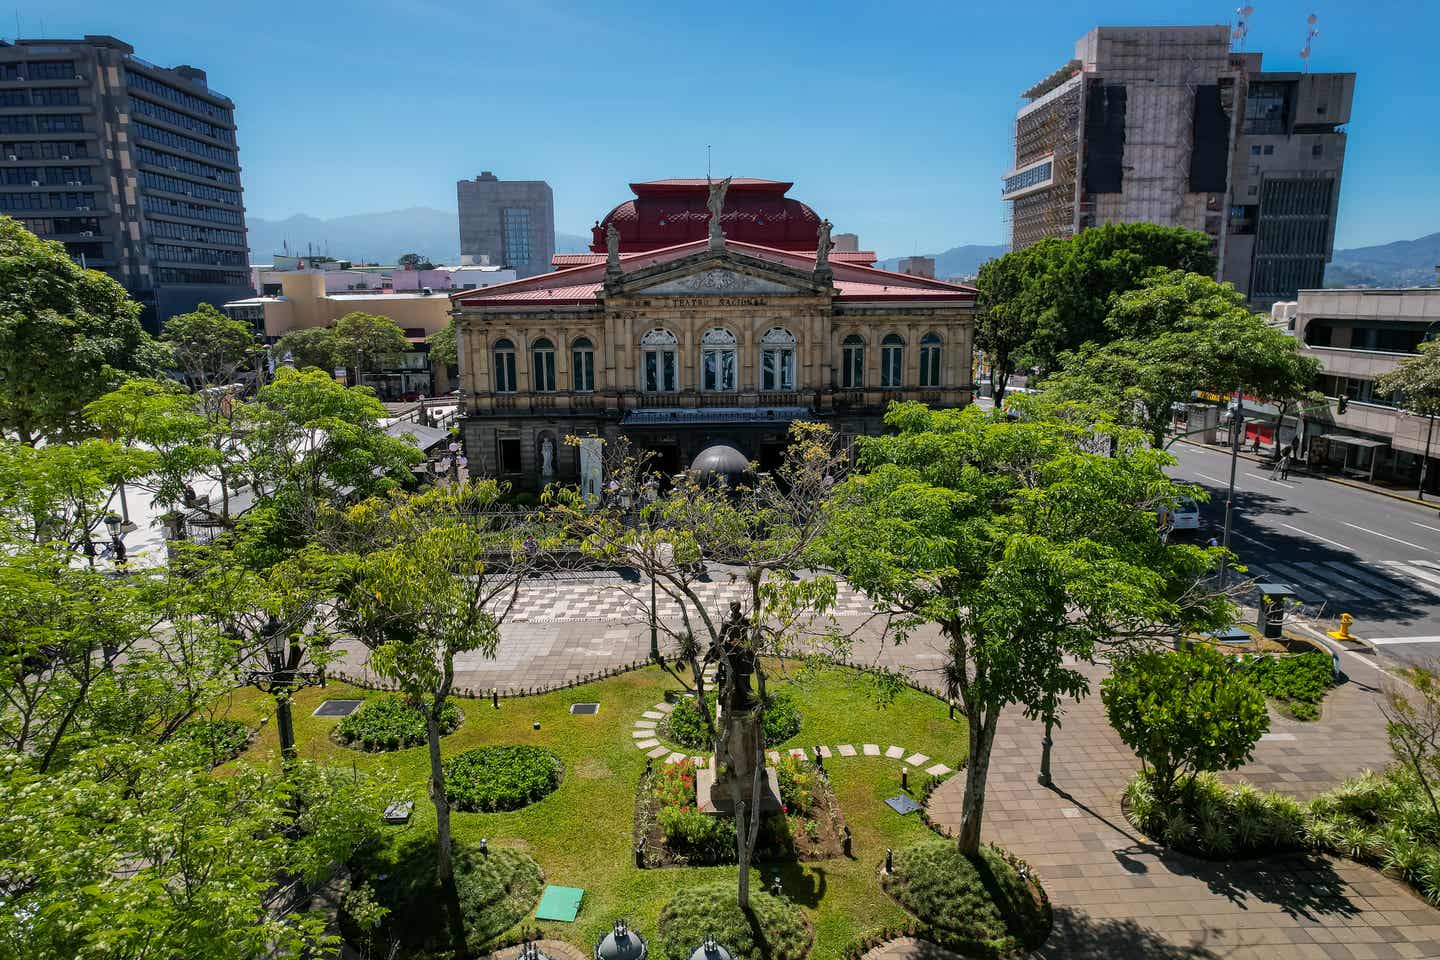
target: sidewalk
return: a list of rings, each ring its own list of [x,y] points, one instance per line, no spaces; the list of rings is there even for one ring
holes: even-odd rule
[[[1055,928],[1039,955],[1049,958],[1124,960],[1131,958],[1309,958],[1440,957],[1440,914],[1399,882],[1348,860],[1300,854],[1231,862],[1210,862],[1170,852],[1134,831],[1120,809],[1120,793],[1139,763],[1107,723],[1097,692],[1069,708],[1055,737],[1052,791],[1035,783],[1043,727],[1007,710],[997,735],[987,788],[985,837],[1033,863],[1055,907]],[[1331,692],[1319,721],[1304,724],[1275,717],[1251,764],[1227,778],[1308,798],[1391,756],[1376,710],[1377,677],[1354,668],[1359,677]],[[958,829],[965,778],[961,774],[936,790],[929,809],[936,822]],[[1084,668],[1096,685],[1104,669]]]
[[[1392,488],[1383,484],[1325,473],[1311,471],[1303,462],[1291,467],[1291,475],[1315,478],[1409,503],[1440,510],[1440,500],[1426,501],[1418,499],[1413,488]],[[1242,448],[1239,458],[1264,466],[1268,469],[1273,468],[1274,458],[1267,454],[1256,455]],[[1229,444],[1211,444],[1181,437],[1178,442],[1226,454],[1230,452]]]

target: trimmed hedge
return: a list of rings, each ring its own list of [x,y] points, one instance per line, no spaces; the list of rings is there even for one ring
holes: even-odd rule
[[[560,786],[564,766],[559,757],[547,750],[532,746],[489,746],[468,751],[443,761],[447,796],[457,809],[466,812],[493,812],[515,810],[543,798]]]
[[[371,752],[395,750],[422,745],[426,742],[426,725],[422,712],[406,703],[403,697],[393,694],[386,694],[369,700],[356,711],[343,719],[336,729],[336,736],[344,744]],[[447,735],[459,727],[462,717],[458,704],[452,699],[447,699],[441,714],[441,736]]]
[[[662,736],[686,748],[698,750],[710,750],[714,747],[697,704],[692,697],[680,702],[660,724],[658,731]],[[786,690],[774,690],[769,692],[765,705],[763,721],[764,739],[767,748],[779,747],[799,733],[803,721],[793,696]],[[717,691],[709,691],[705,697],[712,719],[716,716],[718,700]]]

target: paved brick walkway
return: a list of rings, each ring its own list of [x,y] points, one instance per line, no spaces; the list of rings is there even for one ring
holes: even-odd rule
[[[1052,762],[1054,791],[1035,783],[1042,727],[1016,713],[1003,717],[988,778],[985,838],[1018,853],[1035,866],[1055,906],[1056,929],[1040,954],[1050,958],[1330,958],[1440,957],[1440,915],[1400,883],[1353,862],[1312,855],[1232,863],[1212,863],[1164,851],[1133,830],[1120,812],[1119,794],[1138,763],[1105,721],[1098,692],[1069,710],[1057,735]],[[1390,754],[1376,709],[1375,673],[1347,660],[1345,666],[1359,678],[1333,691],[1319,723],[1272,722],[1272,736],[1258,745],[1255,762],[1233,775],[1262,787],[1309,797],[1368,767],[1383,764]],[[939,824],[959,828],[964,778],[958,776],[935,792],[929,808]],[[1091,669],[1092,682],[1104,673]]]

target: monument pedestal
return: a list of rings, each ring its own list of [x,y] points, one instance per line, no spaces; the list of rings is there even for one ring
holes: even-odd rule
[[[703,813],[732,816],[734,811],[729,781],[717,780],[713,756],[711,763],[697,772],[696,784],[698,809]],[[766,766],[762,780],[760,808],[762,815],[781,812],[781,804],[777,774],[775,768]],[[747,805],[751,802],[753,782],[747,779],[742,785],[742,799]]]

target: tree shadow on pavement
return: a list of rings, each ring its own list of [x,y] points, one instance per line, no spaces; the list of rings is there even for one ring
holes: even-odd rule
[[[1289,917],[1317,921],[1340,922],[1361,912],[1350,899],[1348,885],[1335,871],[1332,863],[1326,858],[1306,853],[1285,854],[1253,860],[1230,862],[1204,861],[1171,851],[1161,859],[1166,868],[1176,875],[1193,877],[1205,882],[1210,891],[1245,909],[1252,900],[1277,906]]]
[[[1192,942],[1188,944],[1174,943],[1155,930],[1131,918],[1096,918],[1075,907],[1055,907],[1053,914],[1053,927],[1049,938],[1039,954],[1050,960],[1115,960],[1119,958],[1142,957],[1148,960],[1217,960],[1220,956],[1205,945],[1212,935],[1220,933],[1217,929],[1204,929],[1177,934],[1177,938],[1189,938]]]

